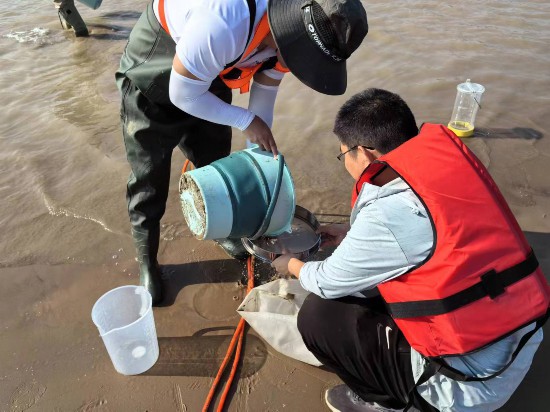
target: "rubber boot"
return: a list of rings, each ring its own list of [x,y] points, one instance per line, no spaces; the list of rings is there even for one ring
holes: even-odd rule
[[[75,32],[75,37],[87,37],[89,33],[86,25],[74,4],[74,0],[63,0],[61,1],[54,1],[55,5],[58,10],[59,17],[63,28],[67,30],[73,28]]]
[[[155,306],[162,302],[164,297],[161,277],[162,273],[157,261],[157,256],[159,245],[160,232],[156,231],[150,231],[138,229],[133,229],[132,234],[136,248],[140,275],[140,284],[148,290],[152,297],[153,305]]]
[[[214,240],[226,253],[229,257],[239,260],[243,260],[247,259],[250,255],[242,243],[241,239],[233,239],[228,238],[224,239],[220,239]]]

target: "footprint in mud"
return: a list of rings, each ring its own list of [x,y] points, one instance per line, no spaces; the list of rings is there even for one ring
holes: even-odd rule
[[[238,317],[236,310],[244,295],[244,288],[236,286],[235,282],[227,283],[201,285],[196,288],[193,298],[193,307],[200,316],[206,319],[216,321],[224,321],[233,319]]]
[[[96,400],[88,402],[81,406],[77,411],[78,412],[91,412],[96,410],[100,408],[107,403],[107,401],[103,399],[99,399],[101,400]]]
[[[34,406],[40,399],[46,391],[46,386],[41,385],[33,380],[33,381],[24,383],[18,386],[11,396],[10,401],[10,412],[22,412],[27,410]]]

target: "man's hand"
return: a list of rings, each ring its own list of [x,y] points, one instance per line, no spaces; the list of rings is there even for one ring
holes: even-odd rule
[[[290,271],[289,264],[290,260],[297,257],[297,255],[291,254],[284,254],[274,260],[271,265],[276,271],[278,273],[285,276],[292,275],[296,276],[296,274],[294,274]],[[300,262],[299,259],[298,262]]]
[[[326,247],[332,246],[336,247],[342,242],[350,228],[350,226],[347,222],[343,224],[333,224],[322,226],[317,230],[317,233],[321,234],[321,248]]]
[[[269,151],[273,153],[275,158],[277,158],[278,152],[276,143],[272,133],[270,129],[267,125],[259,116],[255,116],[254,120],[251,123],[243,132],[248,139],[253,143],[258,144],[261,150]]]

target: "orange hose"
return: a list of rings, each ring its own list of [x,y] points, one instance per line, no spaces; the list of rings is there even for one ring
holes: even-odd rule
[[[231,370],[228,379],[221,395],[218,407],[217,412],[222,412],[223,408],[236,372],[242,350],[245,326],[245,320],[241,318],[229,345],[228,349],[217,374],[214,380],[203,407],[202,412],[207,412],[223,373],[228,364],[236,342],[237,344]],[[247,270],[248,274],[247,289],[247,294],[254,288],[254,261],[253,256],[250,256],[247,261]],[[187,164],[183,166],[185,171]]]
[[[236,330],[232,338],[229,346],[225,356],[218,372],[215,378],[211,388],[207,396],[205,403],[203,407],[202,412],[207,412],[215,393],[215,391],[221,379],[221,377],[226,367],[229,362],[230,356],[233,351],[236,342],[241,332],[244,327],[244,322],[239,322]]]
[[[245,322],[242,318],[239,323],[243,323],[243,328],[239,331],[238,341],[236,349],[232,367],[223,391],[221,395],[220,400],[218,406],[217,412],[222,412],[227,397],[234,378],[235,376],[237,367],[240,360],[241,352],[243,343],[244,333],[244,326]]]
[[[193,164],[188,160],[190,159],[186,159],[186,160],[182,169],[182,174],[186,172],[188,167],[189,167],[189,165],[193,166]]]

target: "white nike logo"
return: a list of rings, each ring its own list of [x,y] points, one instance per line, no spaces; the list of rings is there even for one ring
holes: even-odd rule
[[[392,328],[388,326],[386,326],[386,338],[388,347],[388,351],[390,349],[390,345],[389,336],[390,331],[392,331]],[[380,323],[377,324],[378,343],[379,345],[381,344],[380,333],[380,332],[383,327],[384,326]]]

